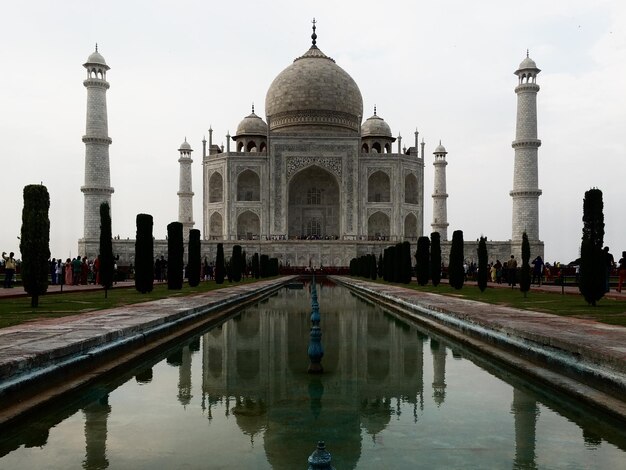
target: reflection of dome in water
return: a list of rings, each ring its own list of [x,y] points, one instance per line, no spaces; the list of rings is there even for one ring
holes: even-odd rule
[[[266,422],[266,416],[267,409],[263,399],[255,399],[247,398],[239,399],[238,397],[236,406],[231,408],[231,411],[235,417],[237,425],[243,433],[253,437],[258,434],[264,429]]]
[[[378,434],[386,428],[390,421],[391,411],[390,403],[388,398],[382,399],[377,398],[377,399],[364,399],[361,406],[361,422],[367,433],[373,436]]]
[[[265,104],[270,130],[280,130],[288,133],[301,131],[310,132],[335,130],[340,133],[358,134],[363,107],[362,94],[353,78],[314,45],[307,52],[297,59],[274,79],[267,92]]]

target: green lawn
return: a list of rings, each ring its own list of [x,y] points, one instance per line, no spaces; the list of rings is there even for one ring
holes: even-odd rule
[[[517,289],[488,287],[482,294],[476,285],[466,285],[460,290],[455,290],[447,284],[441,284],[436,287],[429,285],[422,287],[413,282],[406,287],[419,291],[441,294],[493,304],[566,316],[590,319],[609,324],[626,326],[626,301],[604,298],[599,301],[596,307],[588,305],[581,295],[539,292],[528,292],[526,297]]]
[[[109,290],[107,299],[104,298],[104,290],[66,292],[59,294],[44,295],[39,298],[39,308],[33,309],[30,305],[30,297],[10,298],[0,299],[0,328],[40,319],[63,317],[80,313],[117,307],[175,296],[186,296],[240,284],[256,282],[256,279],[246,279],[237,284],[226,281],[219,286],[213,281],[204,281],[194,288],[189,287],[186,282],[181,290],[168,290],[166,283],[155,284],[154,289],[151,293],[143,294],[138,292],[133,288],[116,288]]]

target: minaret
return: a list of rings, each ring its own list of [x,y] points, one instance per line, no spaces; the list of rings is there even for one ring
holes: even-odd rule
[[[517,97],[517,110],[516,137],[512,144],[515,154],[513,190],[509,192],[512,199],[512,243],[516,245],[521,244],[522,236],[525,230],[531,243],[539,241],[538,200],[542,192],[538,187],[538,148],[542,143],[537,137],[537,109],[536,102],[537,94],[540,88],[536,83],[536,77],[540,71],[533,60],[529,58],[527,52],[527,57],[523,60],[515,73],[519,79],[519,83],[515,90]]]
[[[180,163],[179,186],[179,190],[177,194],[179,197],[179,213],[178,220],[183,226],[183,238],[186,243],[189,239],[189,232],[193,227],[195,223],[193,220],[193,199],[191,165],[193,161],[191,155],[192,149],[185,137],[185,141],[181,144],[179,149],[180,157],[178,161]]]
[[[447,164],[446,157],[447,151],[440,142],[434,152],[434,188],[432,196],[433,200],[433,222],[431,225],[433,232],[439,232],[441,241],[448,241],[447,230],[449,225],[447,221],[447,201],[448,195],[446,191],[446,168]]]
[[[106,79],[106,73],[109,68],[104,59],[99,53],[97,49],[91,54],[83,65],[87,70],[87,78],[83,83],[87,90],[86,133],[82,139],[85,144],[85,180],[81,190],[84,195],[84,241],[98,242],[100,235],[100,204],[106,202],[111,206],[111,195],[114,191],[110,184],[109,145],[113,142],[108,135],[108,128],[106,98],[106,92],[110,86]],[[93,256],[98,253],[83,253],[86,255]]]

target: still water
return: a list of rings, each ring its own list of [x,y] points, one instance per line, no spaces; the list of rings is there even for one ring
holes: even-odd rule
[[[0,469],[58,468],[113,469],[305,469],[318,440],[325,440],[336,469],[567,468],[626,468],[626,432],[556,396],[547,393],[457,345],[353,296],[345,288],[318,284],[325,374],[318,376],[307,375],[310,303],[309,290],[283,290],[225,323],[183,343],[120,377],[108,378],[88,390],[83,395],[0,436]]]

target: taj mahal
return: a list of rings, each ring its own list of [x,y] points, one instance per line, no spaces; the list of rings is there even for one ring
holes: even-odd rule
[[[368,118],[364,118],[363,99],[356,81],[318,46],[315,21],[310,48],[276,76],[266,92],[264,119],[253,110],[238,123],[235,135],[226,135],[226,146],[214,145],[212,129],[202,143],[202,222],[193,221],[192,148],[186,140],[179,146],[179,220],[186,238],[191,228],[200,228],[202,236],[202,255],[213,261],[218,243],[223,243],[226,254],[238,243],[250,254],[256,252],[278,258],[283,266],[348,266],[351,259],[364,254],[379,254],[386,246],[405,240],[415,244],[419,236],[440,232],[444,261],[449,253],[446,180],[447,152],[440,141],[433,153],[434,187],[432,196],[433,218],[429,231],[424,231],[424,193],[425,143],[416,130],[412,142],[403,145],[402,137],[393,135],[390,125],[374,110]],[[539,240],[538,203],[538,148],[542,143],[537,137],[537,75],[540,71],[527,54],[517,70],[517,110],[512,198],[512,232],[510,241],[488,241],[489,258],[507,260],[512,253],[519,259],[523,232],[527,232],[531,245],[531,256],[543,255],[543,242]],[[102,201],[111,204],[113,191],[110,179],[108,121],[106,102],[108,65],[97,49],[86,61],[87,121],[85,136],[85,182],[81,189],[84,195],[84,237],[78,241],[79,254],[92,258],[98,254],[100,222],[98,209]],[[113,247],[122,264],[134,261],[134,240],[116,240]],[[476,259],[476,241],[465,241],[465,257]],[[167,254],[167,240],[155,240],[154,255]]]

